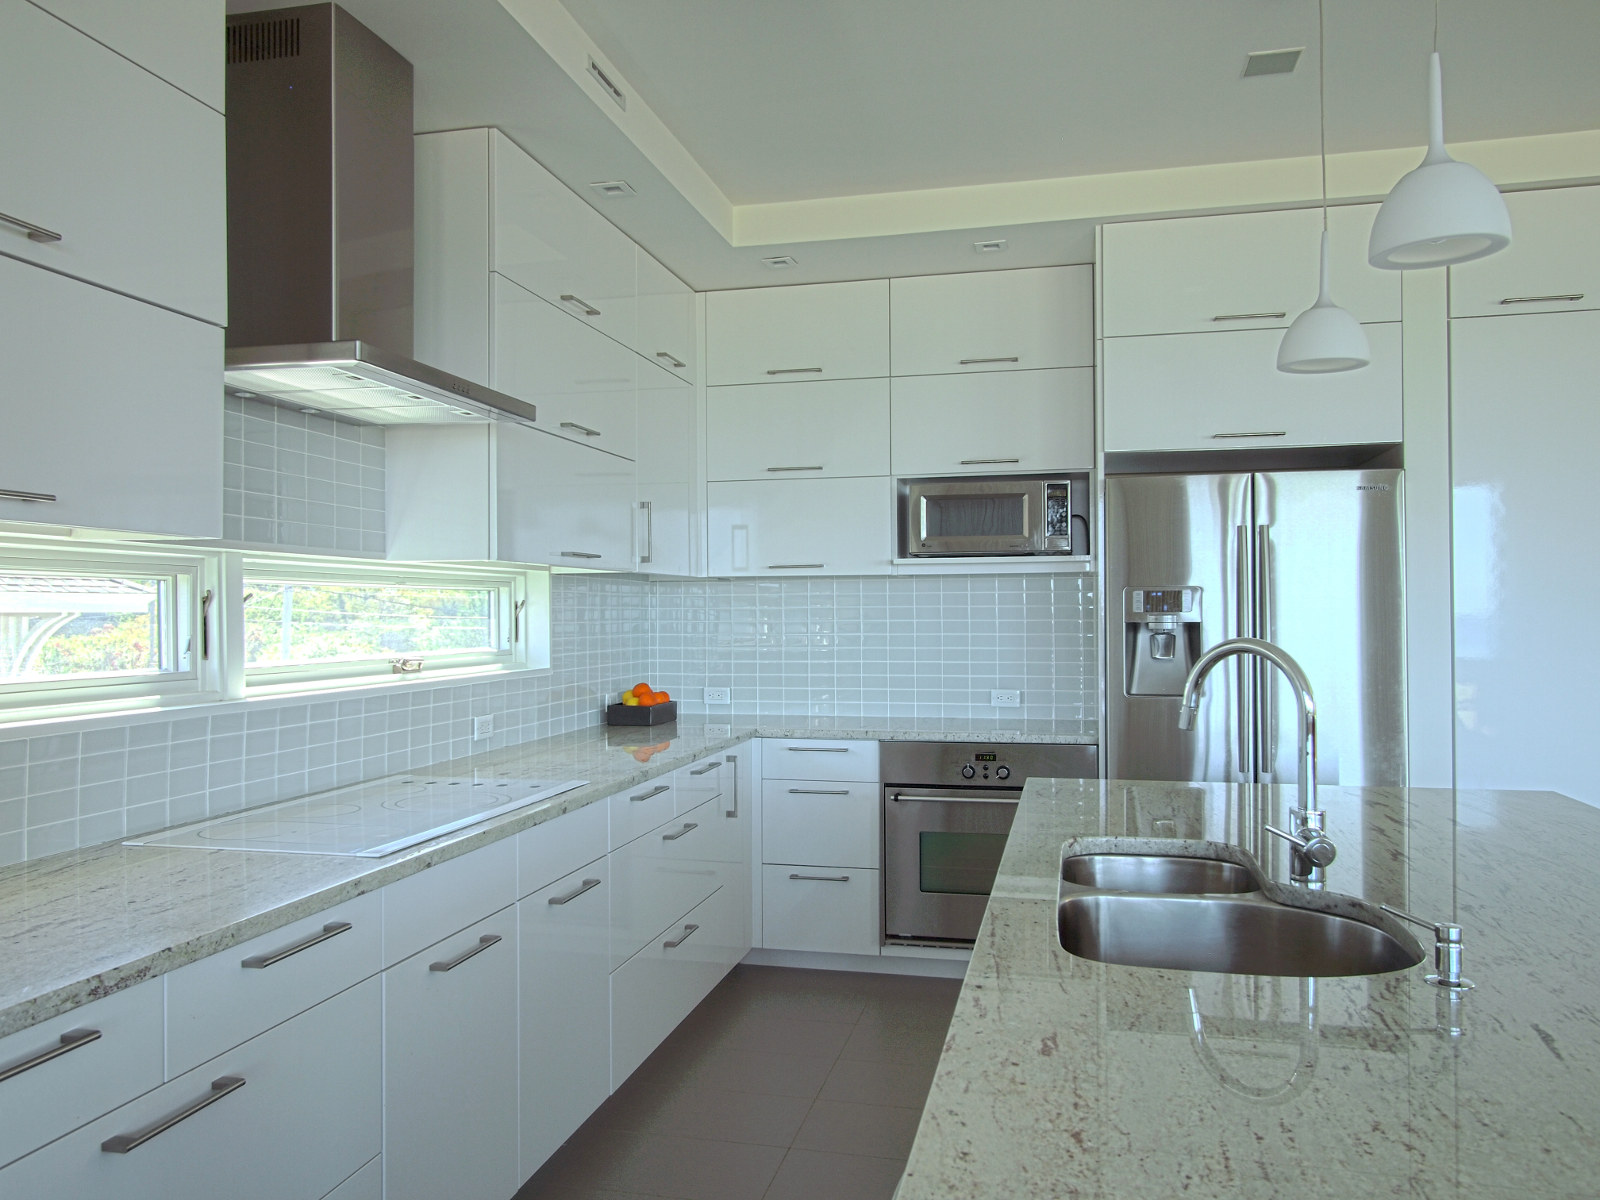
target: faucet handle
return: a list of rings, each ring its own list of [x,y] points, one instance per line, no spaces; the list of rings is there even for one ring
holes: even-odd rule
[[[1319,829],[1308,828],[1302,831],[1305,836],[1297,836],[1267,823],[1263,825],[1264,830],[1288,842],[1299,854],[1316,867],[1326,867],[1334,861],[1337,855],[1337,846]]]
[[[1387,904],[1381,904],[1382,910],[1396,917],[1422,927],[1432,929],[1435,936],[1435,973],[1425,976],[1426,981],[1437,986],[1464,990],[1473,988],[1476,984],[1462,975],[1463,955],[1462,928],[1454,923],[1429,921]]]

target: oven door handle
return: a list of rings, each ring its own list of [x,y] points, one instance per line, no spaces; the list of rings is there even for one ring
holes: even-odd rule
[[[1019,802],[1020,790],[1012,795],[1002,796],[965,793],[960,791],[919,791],[895,789],[889,792],[888,799],[897,802],[902,801],[948,803],[986,803],[1015,805]]]

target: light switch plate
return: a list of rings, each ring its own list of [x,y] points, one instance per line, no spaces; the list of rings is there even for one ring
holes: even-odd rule
[[[1011,690],[991,690],[991,706],[998,707],[1007,707],[1011,708],[1020,707],[1020,692]]]
[[[707,704],[731,704],[731,688],[716,688],[706,687],[704,691],[703,701]]]
[[[483,740],[492,737],[494,733],[494,717],[491,715],[473,718],[473,740]]]

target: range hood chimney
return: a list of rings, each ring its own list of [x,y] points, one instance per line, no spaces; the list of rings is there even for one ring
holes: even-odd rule
[[[231,392],[374,424],[442,424],[506,418],[532,425],[535,406],[413,360],[413,136],[411,64],[342,8],[326,3],[229,16],[227,23],[227,168],[229,295],[224,381]]]

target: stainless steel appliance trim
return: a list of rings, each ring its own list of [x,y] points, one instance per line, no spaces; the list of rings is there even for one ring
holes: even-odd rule
[[[1021,788],[1014,789],[998,789],[1008,793],[1004,795],[982,795],[980,789],[967,790],[958,788],[913,790],[895,789],[886,797],[893,802],[907,801],[918,802],[1005,804],[1017,805]]]
[[[429,965],[430,972],[450,972],[503,939],[499,934],[485,934],[480,937],[477,943],[453,959],[434,962]]]
[[[81,1028],[62,1033],[56,1045],[0,1068],[0,1082],[7,1080],[99,1039],[103,1036],[99,1029]]]
[[[246,1080],[239,1076],[222,1076],[213,1080],[207,1094],[166,1117],[133,1133],[114,1136],[100,1143],[102,1152],[122,1154],[128,1153],[246,1085]]]
[[[787,794],[828,795],[847,796],[851,794],[849,789],[825,789],[803,788],[787,788]]]
[[[997,363],[1016,363],[1020,361],[1018,356],[1011,356],[962,359],[958,361],[959,365],[973,365]]]
[[[1275,312],[1265,312],[1216,315],[1210,318],[1214,322],[1234,321],[1239,320],[1282,319],[1286,317],[1286,311],[1279,311]]]
[[[630,802],[641,802],[647,800],[670,790],[670,785],[658,785],[650,790],[639,794],[630,796],[629,798]]]
[[[1576,302],[1585,299],[1584,293],[1574,293],[1572,294],[1556,294],[1539,296],[1511,297],[1503,298],[1498,302],[1502,305],[1553,302]]]
[[[1040,478],[980,477],[976,478],[911,481],[903,485],[905,553],[910,557],[946,557],[1000,555],[1033,555],[1043,553],[1048,479]],[[1022,502],[1021,528],[1009,533],[930,535],[929,502],[950,498],[979,498],[1020,497]],[[973,466],[981,460],[967,460]]]
[[[826,468],[822,465],[808,465],[806,466],[772,466],[764,469],[769,473],[821,471]]]
[[[692,822],[685,823],[679,830],[661,836],[663,841],[676,841],[699,827],[698,823]]]
[[[32,502],[49,503],[56,503],[58,498],[56,494],[9,489],[0,489],[0,499],[7,499]]]
[[[602,436],[601,432],[573,421],[561,421],[559,428],[568,429],[581,433],[586,437],[597,437]]]
[[[12,215],[0,213],[0,221],[24,230],[29,240],[41,243],[51,243],[63,241],[63,235],[59,233]]]
[[[679,937],[662,942],[664,949],[675,949],[686,941],[701,927],[697,924],[688,923],[683,926],[683,932]]]
[[[553,906],[560,906],[568,903],[600,885],[603,880],[596,878],[582,880],[579,886],[564,895],[548,898],[547,903]]]
[[[584,315],[592,317],[601,315],[601,311],[588,302],[572,294],[560,294],[561,303],[580,309]]]
[[[324,924],[320,930],[274,952],[267,954],[249,956],[241,961],[241,967],[248,969],[264,969],[350,930],[353,926],[350,922],[338,921]]]
[[[851,879],[851,875],[831,876],[813,875],[797,873],[789,873],[788,879],[796,881],[814,881],[848,883]]]
[[[1236,715],[1238,746],[1237,766],[1239,773],[1253,775],[1256,766],[1251,761],[1249,729],[1253,700],[1252,678],[1253,664],[1246,661],[1247,656],[1239,656],[1236,666]],[[1253,636],[1254,632],[1250,617],[1249,600],[1253,594],[1248,546],[1248,526],[1235,525],[1235,637]]]
[[[1262,726],[1258,744],[1263,747],[1262,760],[1258,770],[1271,773],[1277,760],[1277,718],[1278,670],[1259,660],[1254,663],[1258,681],[1256,691],[1259,698],[1257,709]],[[1272,605],[1272,591],[1275,584],[1272,567],[1270,530],[1267,524],[1257,524],[1255,531],[1257,628],[1256,637],[1269,641],[1275,641]]]
[[[656,357],[666,359],[672,367],[679,369],[685,369],[688,364],[668,352],[664,351],[658,351],[654,353]]]
[[[769,376],[806,373],[821,373],[824,369],[819,366],[810,367],[775,369],[768,369],[765,373]]]

